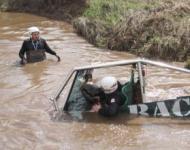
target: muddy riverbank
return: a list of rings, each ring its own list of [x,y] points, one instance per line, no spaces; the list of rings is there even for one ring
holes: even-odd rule
[[[72,19],[82,15],[82,14],[84,10],[87,6],[86,0],[34,0],[30,0],[24,1],[26,0],[0,0],[0,9],[1,11],[18,12],[25,12],[34,14],[47,17],[58,20],[63,20],[69,22],[71,22]]]
[[[138,0],[130,1],[132,0],[125,1],[121,0],[117,1],[117,3],[112,0],[104,2],[96,0],[97,1],[91,1],[90,7],[85,11],[84,16],[74,20],[74,27],[79,34],[87,38],[89,42],[101,47],[108,48],[112,50],[122,51],[126,51],[134,54],[144,56],[144,57],[160,59],[171,61],[187,61],[190,56],[190,47],[189,43],[190,33],[190,1],[166,1],[144,0],[140,1]]]

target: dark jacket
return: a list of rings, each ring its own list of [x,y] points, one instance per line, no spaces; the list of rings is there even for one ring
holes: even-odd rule
[[[99,111],[100,114],[104,116],[114,116],[118,114],[120,107],[120,106],[124,104],[125,100],[125,98],[121,91],[121,86],[118,82],[119,85],[118,88],[115,92],[108,94],[101,95],[100,100],[101,98],[101,109]]]
[[[20,58],[23,59],[26,52],[26,57],[28,62],[29,61],[29,62],[33,60],[29,60],[32,59],[29,57],[34,54],[37,55],[34,53],[38,53],[36,54],[40,56],[37,57],[43,57],[38,59],[40,60],[41,58],[41,60],[45,59],[45,52],[50,53],[48,54],[56,55],[56,51],[55,53],[48,45],[45,40],[41,38],[37,41],[34,42],[30,39],[32,38],[25,40],[24,41],[20,50],[19,55]]]

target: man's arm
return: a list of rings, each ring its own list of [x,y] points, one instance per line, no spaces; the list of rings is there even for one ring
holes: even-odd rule
[[[112,103],[109,105],[105,105],[99,109],[99,113],[103,116],[107,116],[108,117],[117,115],[119,111],[119,105],[115,102],[113,103]]]
[[[56,55],[56,52],[51,49],[45,40],[43,41],[44,43],[44,47],[46,52],[53,55]]]
[[[19,52],[19,57],[23,60],[24,59],[24,55],[26,51],[26,42],[24,41],[21,48]]]
[[[28,63],[27,62],[25,58],[24,55],[26,51],[26,41],[24,41],[21,48],[19,54],[20,59],[21,58],[20,64],[24,65],[24,64]]]
[[[44,41],[44,47],[47,53],[51,54],[56,56],[59,62],[61,60],[59,56],[57,55],[55,51],[54,51],[50,48],[45,40]]]

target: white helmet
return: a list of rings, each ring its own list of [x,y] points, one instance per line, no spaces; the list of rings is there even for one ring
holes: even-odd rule
[[[104,77],[101,81],[101,86],[106,94],[108,94],[112,93],[117,90],[118,86],[117,79],[116,78],[111,76],[106,76],[108,77]]]
[[[30,35],[35,32],[40,32],[39,28],[34,26],[29,28],[28,29]]]

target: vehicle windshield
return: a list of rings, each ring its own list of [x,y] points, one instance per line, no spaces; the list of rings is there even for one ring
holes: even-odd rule
[[[81,71],[77,72],[77,73],[71,89],[68,99],[65,106],[64,110],[69,111],[85,111],[87,106],[87,103],[84,97],[81,92],[80,88],[85,81],[84,79],[85,73],[87,71]]]
[[[131,66],[116,66],[118,67],[114,67],[114,72],[112,68],[108,72],[109,68],[89,70],[86,70],[78,71],[75,77],[69,94],[64,108],[65,111],[80,111],[82,112],[87,111],[91,108],[89,108],[89,103],[87,103],[87,102],[81,91],[81,87],[86,81],[86,76],[88,76],[90,72],[91,73],[93,77],[92,81],[95,86],[100,87],[100,81],[103,77],[108,75],[115,76],[121,84],[122,85],[123,85],[129,81],[131,77]],[[122,69],[123,71],[123,72],[121,71]]]

